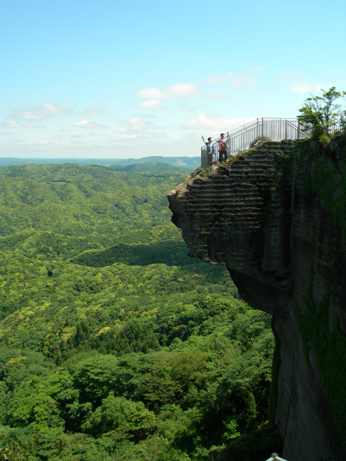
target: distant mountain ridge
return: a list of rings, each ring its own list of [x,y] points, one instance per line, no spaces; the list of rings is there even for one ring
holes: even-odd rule
[[[177,166],[175,167],[188,167],[190,172],[200,166],[200,157],[172,157],[150,156],[137,159],[102,159],[88,158],[84,159],[74,158],[0,158],[0,168],[30,164],[53,164],[76,163],[82,165],[99,165],[104,166],[121,165],[126,166],[147,163],[158,163]],[[168,172],[174,170],[166,170]]]
[[[120,160],[117,163],[124,165],[128,165],[142,163],[166,163],[177,166],[182,167],[190,167],[196,168],[200,166],[200,156],[194,157],[172,157],[152,156],[145,157],[138,159],[132,159],[132,158],[124,160]]]
[[[146,163],[141,163],[126,165],[113,165],[108,168],[116,171],[129,172],[136,172],[144,174],[155,175],[165,173],[172,173],[177,172],[188,175],[193,172],[197,168],[193,167],[188,167],[178,166],[174,164],[162,163],[156,163],[144,162]]]

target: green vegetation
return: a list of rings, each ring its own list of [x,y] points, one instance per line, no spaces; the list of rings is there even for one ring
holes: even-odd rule
[[[257,147],[253,147],[244,152],[231,156],[225,163],[225,164],[229,166],[236,161],[241,158],[245,158],[249,156],[258,148],[260,144],[258,145],[255,146]],[[220,166],[222,166],[221,164]]]
[[[117,172],[103,166],[59,165],[29,165],[0,169],[0,460],[47,461],[96,460],[148,460],[167,461],[212,460],[257,461],[280,449],[280,440],[268,426],[268,405],[271,383],[271,364],[274,344],[269,315],[249,308],[240,298],[225,268],[206,264],[186,256],[188,252],[176,227],[171,224],[165,194],[185,177],[179,173],[149,175],[136,172]]]
[[[322,90],[323,92],[322,96],[312,96],[305,101],[305,105],[299,109],[300,114],[297,119],[302,123],[303,130],[311,134],[311,137],[320,141],[322,145],[326,147],[335,136],[345,132],[346,128],[346,110],[340,110],[341,106],[334,102],[342,96],[346,96],[346,92],[338,92],[335,87],[331,87],[328,91]]]
[[[272,141],[272,139],[268,137],[264,136],[259,136],[255,138],[254,141],[252,141],[250,145],[250,149],[254,147],[257,147],[265,142],[270,141]]]

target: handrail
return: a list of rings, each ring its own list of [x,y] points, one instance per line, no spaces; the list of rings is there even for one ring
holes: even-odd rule
[[[227,157],[238,154],[247,150],[255,145],[256,141],[267,140],[278,141],[286,139],[288,140],[303,139],[310,134],[305,130],[303,130],[299,120],[295,118],[281,119],[283,118],[263,118],[259,119],[255,119],[234,130],[227,133],[227,137],[225,138],[227,150]],[[201,147],[201,166],[206,169],[212,162],[212,154],[216,155],[218,151],[217,141],[213,141],[209,154],[206,146]]]

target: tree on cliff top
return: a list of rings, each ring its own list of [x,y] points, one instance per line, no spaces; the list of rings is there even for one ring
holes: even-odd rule
[[[299,109],[300,115],[298,115],[298,119],[302,124],[304,129],[311,132],[313,138],[318,139],[324,144],[328,144],[333,136],[334,135],[345,131],[346,127],[346,110],[340,110],[342,106],[334,102],[342,96],[346,96],[346,92],[337,92],[335,87],[331,87],[328,91],[322,89],[323,93],[322,96],[312,96],[307,98],[303,107]]]

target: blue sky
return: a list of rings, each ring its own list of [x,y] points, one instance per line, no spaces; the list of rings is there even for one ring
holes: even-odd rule
[[[250,0],[236,1],[135,1],[119,2],[104,0],[0,0],[1,85],[0,126],[0,157],[122,158],[153,155],[174,156],[199,156],[202,134],[206,137],[228,131],[258,117],[294,117],[309,93],[336,86],[338,90],[346,90],[346,70],[345,31],[346,1],[340,0],[328,2],[304,0],[287,2]]]

